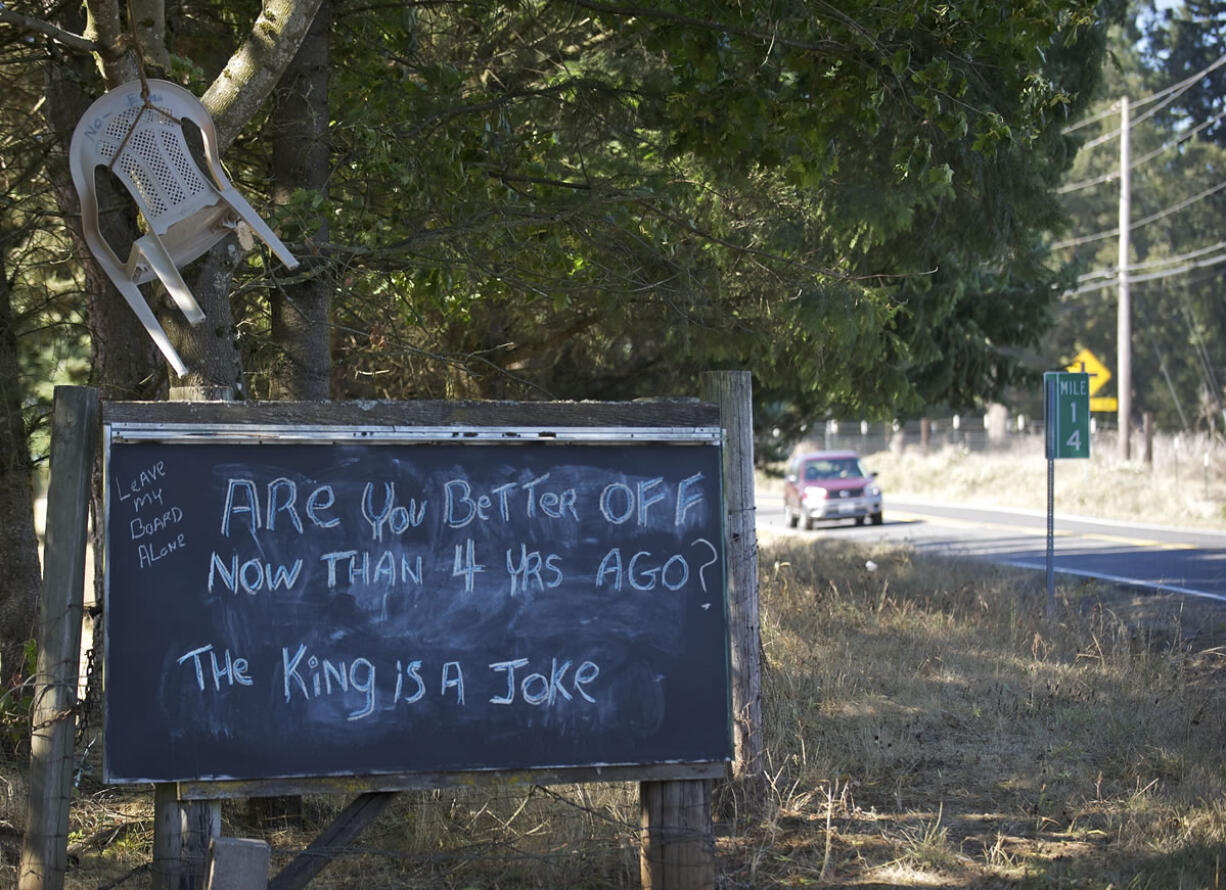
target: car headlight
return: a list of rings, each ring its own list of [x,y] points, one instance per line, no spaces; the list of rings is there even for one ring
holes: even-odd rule
[[[829,493],[825,488],[819,487],[815,487],[806,489],[804,499],[806,503],[823,501],[828,497]]]
[[[881,488],[875,484],[867,485],[864,490],[865,494],[870,497],[876,497],[881,495]]]

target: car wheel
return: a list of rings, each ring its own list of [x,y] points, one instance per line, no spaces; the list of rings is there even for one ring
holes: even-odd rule
[[[855,518],[855,526],[863,526],[865,522],[865,517],[861,516]]]
[[[871,515],[871,520],[873,525],[883,525],[883,513],[879,511]]]
[[[813,516],[806,516],[804,520],[804,528],[806,531],[813,530],[815,523]]]

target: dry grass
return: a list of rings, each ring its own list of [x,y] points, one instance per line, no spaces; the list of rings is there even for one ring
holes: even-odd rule
[[[1226,529],[1226,444],[1202,437],[1157,437],[1152,463],[1120,460],[1113,442],[1095,440],[1089,460],[1056,460],[1056,511],[1107,518]],[[1007,452],[972,453],[959,448],[945,448],[926,454],[915,444],[898,453],[883,451],[865,457],[865,465],[878,472],[887,497],[892,494],[1042,510],[1046,508],[1047,466],[1040,437],[1028,437],[1014,443]]]
[[[1163,597],[1140,600],[1087,584],[1061,589],[1062,620],[1046,623],[1041,601],[1022,596],[1018,575],[987,566],[914,560],[903,550],[868,553],[879,567],[873,574],[863,569],[866,553],[851,548],[792,545],[764,553],[764,641],[767,654],[767,727],[779,831],[770,841],[775,866],[740,882],[748,886],[805,884],[777,851],[796,863],[801,848],[825,886],[1074,887],[1218,887],[1221,852],[1226,848],[1226,662],[1224,612]],[[822,836],[827,808],[833,808],[831,838]]]
[[[1226,840],[1226,616],[1219,607],[1159,596],[1139,597],[1088,582],[1058,587],[1060,618],[1049,623],[1026,575],[982,564],[922,560],[909,551],[794,539],[761,551],[767,793],[756,807],[725,789],[716,830],[720,887],[758,887],[1219,888]],[[325,888],[590,888],[638,886],[638,812],[634,785],[596,785],[551,789],[515,787],[404,794],[361,839],[359,851],[339,858],[313,885]],[[153,831],[150,793],[100,788],[86,777],[72,810],[73,860],[69,888],[144,887]],[[225,834],[270,839],[279,864],[304,847],[345,801],[308,797],[302,826],[252,826],[240,805],[225,806]],[[0,763],[0,819],[21,826],[26,800],[18,760]],[[0,860],[0,887],[16,886],[16,864]]]

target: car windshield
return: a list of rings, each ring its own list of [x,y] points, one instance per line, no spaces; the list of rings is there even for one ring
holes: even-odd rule
[[[811,481],[852,478],[861,478],[865,476],[858,459],[848,457],[843,458],[818,459],[806,463],[804,471],[804,481]]]

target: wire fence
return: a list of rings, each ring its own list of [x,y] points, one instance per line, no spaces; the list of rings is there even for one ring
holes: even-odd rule
[[[806,442],[826,450],[854,450],[864,454],[915,447],[923,447],[936,450],[950,446],[976,452],[1012,447],[1019,441],[1042,436],[1042,425],[1030,423],[1023,417],[993,428],[984,417],[953,415],[927,421],[915,420],[871,423],[867,421],[829,421],[809,431]]]
[[[811,427],[798,449],[851,450],[866,454],[888,451],[918,450],[936,452],[949,447],[975,453],[1043,448],[1045,428],[1042,418],[1031,418],[1023,414],[1002,416],[951,415],[923,420],[880,422],[832,420]],[[1155,451],[1186,457],[1206,455],[1215,460],[1226,448],[1221,438],[1204,432],[1154,433],[1148,446]],[[1091,422],[1092,454],[1118,454],[1118,431],[1114,418],[1094,417]],[[1144,430],[1137,428],[1130,433],[1133,459],[1144,459],[1147,444]]]

